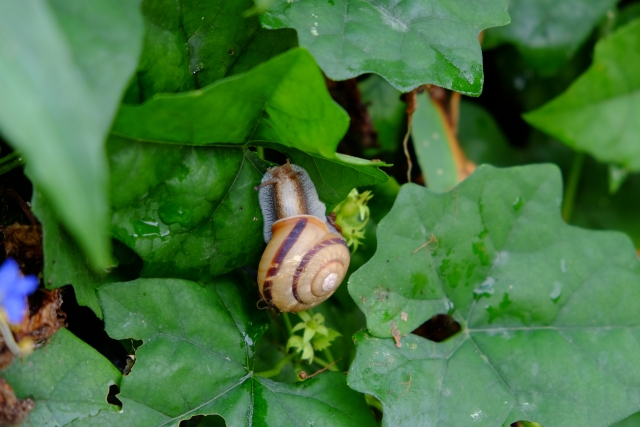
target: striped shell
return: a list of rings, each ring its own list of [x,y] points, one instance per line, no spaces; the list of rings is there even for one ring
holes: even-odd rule
[[[269,306],[274,306],[284,312],[297,312],[306,310],[319,304],[331,296],[342,282],[349,266],[350,254],[346,244],[342,237],[329,231],[325,223],[313,215],[295,215],[274,222],[271,229],[272,237],[261,259],[258,271],[258,284],[263,298]]]

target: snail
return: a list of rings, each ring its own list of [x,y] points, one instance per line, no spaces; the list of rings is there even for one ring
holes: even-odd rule
[[[346,243],[340,234],[327,220],[324,204],[319,200],[315,187],[308,174],[302,167],[292,164],[287,160],[287,164],[267,170],[260,185],[255,188],[259,191],[259,201],[264,221],[264,236],[267,246],[262,256],[258,270],[258,284],[262,297],[270,307],[274,307],[284,312],[297,312],[306,310],[320,304],[335,292],[346,274],[350,260],[350,254]]]

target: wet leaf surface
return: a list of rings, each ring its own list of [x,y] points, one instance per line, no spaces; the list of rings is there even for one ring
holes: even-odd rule
[[[477,38],[482,29],[508,24],[507,1],[432,1],[379,2],[371,0],[314,0],[292,3],[286,0],[276,0],[268,12],[261,16],[262,25],[269,29],[292,28],[297,30],[300,45],[310,50],[327,76],[334,80],[343,80],[367,73],[375,73],[381,75],[400,91],[408,92],[422,84],[433,84],[468,94],[477,95],[482,91],[483,80],[481,51]]]
[[[565,225],[560,217],[561,185],[559,172],[554,166],[542,165],[499,170],[484,165],[455,189],[442,195],[414,185],[404,185],[390,214],[378,225],[378,250],[372,259],[350,278],[349,291],[366,315],[369,332],[357,335],[358,356],[349,373],[349,386],[380,398],[388,425],[444,424],[449,425],[507,425],[520,419],[533,420],[545,426],[606,426],[635,412],[640,402],[640,372],[633,363],[637,347],[640,319],[634,307],[639,296],[640,264],[629,238],[618,233],[589,231]],[[442,343],[434,343],[413,335],[403,336],[434,315],[448,313],[461,325],[463,331]],[[400,347],[390,338],[374,338],[398,335]]]

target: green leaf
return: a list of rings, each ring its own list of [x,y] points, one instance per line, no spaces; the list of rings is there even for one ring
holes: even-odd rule
[[[374,167],[385,165],[334,153],[348,126],[349,116],[330,98],[322,75],[309,53],[302,49],[293,49],[243,74],[218,81],[202,90],[174,95],[160,95],[140,106],[121,106],[112,133],[122,138],[144,142],[200,146],[213,145],[237,146],[258,145],[277,149],[292,157],[294,162],[306,168],[315,182],[319,174],[313,169],[321,169],[323,177],[328,179],[328,188],[319,188],[319,193],[327,195],[332,201],[341,195],[340,201],[354,185],[369,185],[386,181],[386,175]],[[347,185],[351,186],[344,195],[340,194]],[[334,179],[339,175],[345,175],[346,179]],[[359,181],[355,183],[349,181],[355,178]],[[340,182],[339,189],[334,188]]]
[[[372,260],[351,277],[348,290],[367,316],[368,330],[380,337],[391,337],[393,328],[406,335],[435,314],[451,312],[462,327],[461,333],[440,344],[412,335],[401,338],[401,349],[390,339],[378,339],[364,333],[357,336],[358,356],[350,370],[349,383],[354,389],[372,394],[383,402],[387,425],[447,424],[452,425],[506,426],[517,420],[533,420],[545,426],[606,426],[636,411],[640,402],[640,372],[633,359],[639,350],[640,318],[634,305],[640,296],[640,263],[628,238],[618,233],[588,231],[566,225],[560,217],[561,179],[558,169],[550,164],[504,169],[483,166],[449,193],[437,194],[415,185],[404,185],[390,214],[381,222],[378,230],[379,248]],[[434,237],[438,243],[419,248]]]
[[[526,121],[578,151],[586,151],[600,161],[615,163],[632,171],[640,171],[640,146],[637,142],[637,136],[640,132],[640,123],[636,118],[635,112],[640,108],[640,99],[637,94],[640,87],[640,60],[637,55],[640,44],[640,19],[619,29],[596,45],[593,65],[564,93],[539,109],[524,115]]]
[[[408,92],[420,85],[429,83],[468,94],[479,95],[483,85],[482,58],[477,36],[484,28],[508,24],[507,1],[473,1],[410,0],[401,3],[385,1],[362,0],[355,4],[346,0],[310,0],[299,2],[277,0],[270,10],[261,16],[262,25],[267,28],[293,28],[297,30],[300,45],[310,50],[327,76],[334,80],[342,80],[371,72],[381,75],[400,91]]]
[[[112,137],[108,145],[112,174],[112,194],[113,212],[112,229],[114,237],[135,251],[144,261],[143,276],[174,277],[205,279],[227,272],[244,265],[257,265],[264,246],[262,231],[262,216],[254,187],[260,183],[264,169],[256,155],[240,148],[174,146],[133,141]]]
[[[449,190],[458,184],[458,172],[450,139],[453,138],[445,124],[446,118],[442,109],[430,96],[426,91],[416,96],[417,104],[411,124],[411,134],[416,155],[427,186],[434,191],[440,192]]]
[[[25,0],[17,2],[3,2],[0,6],[0,72],[0,129],[11,145],[20,150],[29,164],[29,175],[49,200],[63,223],[90,258],[93,267],[106,267],[109,262],[107,183],[107,168],[103,144],[125,85],[136,67],[142,39],[142,23],[138,1],[117,1],[99,0],[90,3],[82,2]]]
[[[266,314],[257,310],[252,299],[245,296],[258,293],[236,278],[223,277],[208,285],[174,279],[141,279],[131,282],[105,285],[98,290],[105,317],[106,329],[111,336],[119,339],[130,338],[142,339],[144,343],[137,351],[135,364],[130,374],[122,379],[120,398],[123,404],[123,413],[130,418],[129,426],[178,426],[180,421],[201,414],[206,415],[221,414],[229,425],[297,425],[309,423],[316,425],[374,425],[362,396],[346,388],[344,375],[324,375],[296,385],[275,383],[253,375],[254,347],[266,325]]]
[[[114,264],[110,270],[97,273],[91,269],[87,258],[70,236],[66,229],[62,226],[42,194],[35,187],[32,200],[32,210],[42,225],[42,230],[44,261],[43,281],[46,289],[56,289],[69,284],[73,285],[76,299],[79,305],[87,306],[93,310],[99,318],[103,318],[96,292],[96,288],[105,283],[127,280],[138,277],[140,268],[139,261],[132,252],[118,241],[113,241],[114,255]]]
[[[319,376],[293,384],[278,383],[259,377],[254,377],[254,385],[255,389],[253,422],[247,425],[260,426],[287,426],[296,427],[302,425],[325,426],[330,427],[377,426],[364,400],[364,396],[349,389],[346,385],[344,375],[340,373],[326,372]]]
[[[320,71],[309,54],[302,49],[294,49],[258,66],[244,74],[219,81],[202,90],[181,94],[167,94],[159,95],[140,106],[122,106],[113,128],[115,135],[133,140],[173,144],[205,145],[220,144],[241,146],[248,143],[261,145],[273,142],[331,159],[335,158],[335,148],[347,129],[349,121],[347,114],[330,98]]]
[[[66,329],[60,329],[48,344],[21,361],[17,360],[6,369],[2,371],[2,375],[13,388],[18,398],[31,397],[37,404],[23,425],[28,426],[49,426],[53,427],[69,425],[74,420],[92,417],[99,412],[115,413],[120,409],[110,404],[106,400],[110,385],[119,384],[121,377],[120,372],[104,357]]]
[[[610,9],[614,7],[618,0],[566,0],[560,3],[548,0],[529,0],[527,1],[511,1],[508,10],[511,17],[511,24],[500,28],[493,28],[487,31],[483,43],[483,47],[490,48],[506,43],[514,45],[528,63],[543,74],[553,74],[568,62],[589,36],[598,23]]]
[[[372,157],[381,152],[395,152],[401,144],[406,130],[407,116],[405,110],[407,105],[400,100],[401,92],[396,89],[380,76],[372,75],[363,81],[357,83],[361,94],[363,104],[367,106],[367,110],[377,134],[380,148],[370,148],[365,150],[366,157]]]
[[[297,45],[296,35],[292,30],[270,31],[261,28],[257,17],[244,18],[242,13],[253,6],[252,0],[223,1],[219,0],[204,2],[193,0],[177,2],[173,0],[145,0],[142,6],[145,23],[144,45],[136,78],[129,89],[129,101],[137,103],[143,101],[160,92],[179,92],[197,89],[222,78],[244,72],[264,61]]]
[[[43,195],[36,189],[33,194],[32,205],[33,212],[38,218],[42,225],[44,261],[44,281],[46,289],[55,289],[69,284],[73,285],[78,304],[90,307],[98,316],[102,317],[101,311],[95,291],[96,287],[102,283],[102,275],[93,271],[89,267],[87,259],[84,254],[71,238],[68,233],[59,223],[54,213],[45,200]]]

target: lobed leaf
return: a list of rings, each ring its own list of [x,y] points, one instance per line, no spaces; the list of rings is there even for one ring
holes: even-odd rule
[[[300,45],[310,50],[327,76],[334,80],[343,80],[367,73],[375,73],[381,75],[400,91],[407,92],[423,84],[433,84],[471,95],[480,95],[483,83],[481,52],[477,37],[484,28],[508,24],[507,1],[473,1],[411,0],[402,2],[365,0],[308,0],[296,2],[278,0],[261,18],[262,26],[273,29],[292,28],[297,30]]]
[[[79,2],[27,0],[0,4],[0,91],[3,95],[0,101],[0,130],[15,149],[20,150],[29,164],[29,175],[50,202],[60,219],[90,258],[94,267],[106,267],[109,262],[108,212],[107,189],[108,176],[103,144],[124,88],[136,66],[141,45],[142,25],[138,1],[113,1],[101,0],[90,3]]]
[[[390,214],[380,223],[378,230],[379,248],[371,261],[350,277],[349,292],[365,313],[370,334],[357,334],[358,356],[350,371],[349,385],[357,390],[375,395],[382,401],[387,425],[415,425],[419,424],[505,426],[518,420],[532,420],[546,426],[607,426],[637,411],[640,400],[640,373],[632,356],[639,350],[640,318],[635,307],[640,297],[640,264],[629,239],[615,232],[592,232],[565,225],[560,217],[561,183],[557,168],[547,165],[501,169],[483,166],[453,190],[442,195],[414,185],[404,185]],[[462,326],[461,333],[440,344],[412,335],[401,338],[401,349],[390,339],[375,338],[409,333],[433,315],[449,312]]]
[[[540,108],[523,116],[527,122],[549,134],[578,151],[585,151],[601,161],[615,163],[627,168],[631,171],[640,171],[640,147],[637,143],[637,136],[640,132],[640,123],[636,119],[635,111],[640,107],[640,59],[637,54],[640,47],[640,20],[635,20],[597,43],[592,66],[570,86],[566,92]]]
[[[198,415],[221,414],[229,425],[298,425],[302,422],[318,425],[373,425],[373,420],[362,398],[347,388],[342,375],[323,375],[311,381],[295,384],[281,384],[253,376],[254,345],[266,327],[266,315],[255,308],[254,298],[247,298],[246,293],[257,295],[257,289],[244,286],[241,280],[224,277],[209,285],[174,279],[145,279],[102,286],[99,290],[107,331],[113,337],[142,339],[144,343],[136,352],[136,362],[130,374],[123,378],[119,397],[123,404],[123,412],[132,411],[134,415],[126,415],[133,426],[178,426],[180,421]]]
[[[110,362],[87,344],[65,329],[61,329],[55,334],[50,343],[22,360],[16,360],[6,369],[2,371],[2,375],[11,385],[19,398],[31,397],[37,404],[22,425],[27,426],[47,426],[54,427],[71,425],[75,421],[93,417],[99,413],[117,413],[118,408],[106,402],[109,387],[120,382],[121,374]]]

